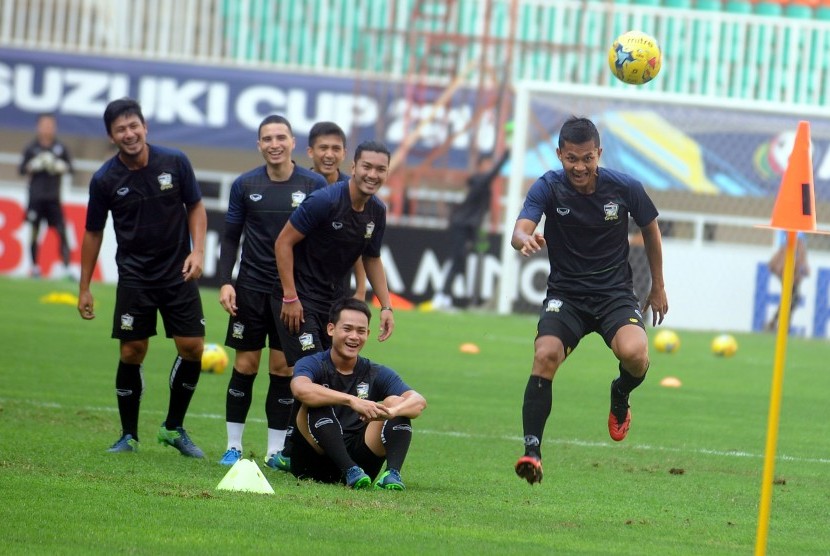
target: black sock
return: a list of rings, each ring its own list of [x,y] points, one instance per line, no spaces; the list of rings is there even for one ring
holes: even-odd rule
[[[531,375],[525,390],[522,413],[525,449],[525,454],[541,458],[541,444],[546,421],[550,414],[552,405],[552,381],[538,376]]]
[[[140,403],[144,385],[141,364],[129,364],[119,361],[115,383],[119,412],[123,435],[129,434],[138,441],[138,423]]]
[[[381,438],[386,450],[386,454],[387,468],[400,471],[403,464],[409,448],[412,436],[411,420],[406,417],[396,417],[385,422],[381,430]]]
[[[234,368],[230,378],[226,395],[226,421],[234,423],[245,423],[252,403],[252,397],[253,387],[256,375],[244,375]]]
[[[645,374],[641,377],[635,377],[622,367],[621,362],[618,367],[620,373],[618,378],[614,380],[614,387],[621,395],[627,395],[641,384],[645,379]]]
[[[341,425],[330,405],[325,407],[308,408],[308,425],[312,436],[328,458],[344,473],[356,464],[349,454],[344,441]]]
[[[178,355],[172,367],[169,381],[170,387],[170,398],[167,417],[165,423],[167,430],[173,430],[178,427],[182,427],[184,418],[200,377],[201,367],[201,362],[186,360]]]
[[[271,374],[270,379],[269,388],[265,404],[266,416],[269,429],[282,430],[287,430],[294,400],[290,385],[292,377],[288,376],[280,376]]]

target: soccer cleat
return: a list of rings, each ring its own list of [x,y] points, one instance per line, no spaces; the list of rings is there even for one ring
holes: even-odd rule
[[[379,490],[394,490],[398,491],[405,490],[405,487],[402,481],[399,471],[395,469],[388,469],[378,477],[374,484],[374,489]]]
[[[358,466],[356,465],[347,470],[346,475],[346,486],[356,490],[371,488],[372,483],[371,478]]]
[[[631,416],[628,401],[628,395],[619,393],[612,382],[611,389],[611,401],[608,425],[609,434],[614,441],[622,441],[627,435],[630,426]]]
[[[266,458],[265,465],[273,469],[287,472],[291,472],[291,461],[289,457],[283,455],[282,451],[278,451],[277,453],[271,455],[270,457]]]
[[[196,446],[191,440],[183,427],[178,427],[174,430],[168,430],[163,422],[159,430],[157,437],[159,443],[168,445],[175,448],[184,456],[196,458],[203,458],[204,454],[201,449]]]
[[[543,476],[542,464],[540,459],[534,456],[528,455],[520,457],[515,466],[515,472],[519,477],[524,479],[530,484],[541,483]]]
[[[231,466],[237,463],[241,459],[242,455],[241,451],[235,448],[229,448],[224,454],[219,463],[221,465]]]
[[[107,452],[113,453],[138,452],[138,441],[130,434],[123,435],[116,443],[114,443],[111,447],[107,449]]]

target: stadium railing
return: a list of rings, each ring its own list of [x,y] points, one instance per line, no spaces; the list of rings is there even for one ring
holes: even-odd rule
[[[624,30],[639,29],[657,36],[664,49],[663,75],[645,86],[654,90],[798,105],[823,105],[830,101],[830,16],[823,6],[807,11],[794,5],[766,13],[759,2],[750,14],[740,2],[686,2],[679,0],[615,2],[596,0],[518,0],[517,35],[511,38],[508,20],[513,0],[492,0],[490,18],[486,17],[486,2],[467,0],[454,1],[441,29],[427,29],[411,16],[416,0],[190,0],[186,2],[132,2],[126,10],[107,0],[0,0],[0,44],[9,47],[184,61],[189,63],[243,65],[356,76],[363,79],[405,79],[414,69],[408,52],[423,53],[425,41],[455,40],[456,67],[465,67],[469,61],[483,58],[494,68],[510,68],[510,73],[497,78],[542,80],[626,88],[607,71],[607,47]],[[466,77],[472,85],[494,76],[472,72]],[[506,64],[506,44],[511,40],[515,54],[512,64]],[[435,82],[448,81],[447,75],[434,75]]]

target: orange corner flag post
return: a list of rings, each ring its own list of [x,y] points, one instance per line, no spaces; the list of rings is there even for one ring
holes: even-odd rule
[[[780,415],[784,368],[794,276],[796,238],[798,232],[816,232],[816,223],[813,172],[809,122],[801,121],[798,126],[795,142],[775,203],[769,228],[786,231],[787,235],[785,258],[782,280],[782,287],[769,410],[767,435],[755,551],[756,556],[765,555],[768,534],[778,430]]]

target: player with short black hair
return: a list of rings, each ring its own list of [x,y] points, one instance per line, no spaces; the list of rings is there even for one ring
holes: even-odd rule
[[[641,183],[628,175],[598,166],[602,151],[599,134],[593,122],[585,118],[571,117],[561,128],[557,153],[564,169],[545,173],[531,186],[514,228],[511,245],[525,256],[530,256],[547,246],[550,268],[546,295],[539,317],[532,370],[524,395],[523,420],[525,453],[515,465],[515,472],[531,484],[542,481],[541,448],[542,436],[552,403],[552,380],[557,370],[586,334],[600,333],[619,361],[619,377],[612,382],[608,429],[612,440],[622,441],[630,426],[629,393],[643,382],[649,365],[647,335],[638,301],[633,291],[632,272],[628,261],[629,249],[628,224],[630,215],[640,228],[651,273],[651,288],[641,310],[651,307],[653,324],[662,323],[668,307],[663,278],[661,237],[657,221],[658,212]],[[546,219],[543,233],[535,231],[543,215]]]
[[[40,223],[45,219],[47,226],[56,230],[60,243],[60,254],[66,276],[70,276],[70,251],[61,200],[61,182],[64,175],[72,172],[72,160],[68,149],[57,137],[57,124],[54,114],[40,114],[37,119],[36,136],[24,149],[19,167],[19,174],[29,176],[28,198],[26,218],[31,230],[30,248],[31,264],[31,276],[38,278],[42,272],[38,260]]]
[[[124,98],[110,102],[103,115],[107,133],[118,152],[95,173],[90,182],[85,236],[82,244],[78,310],[83,319],[91,321],[95,316],[90,284],[100,251],[107,215],[111,213],[118,248],[116,254],[118,280],[112,334],[120,343],[120,357],[115,383],[123,434],[108,452],[135,452],[138,448],[138,425],[139,407],[144,385],[142,367],[149,345],[149,337],[156,335],[157,313],[161,314],[167,336],[173,339],[178,353],[171,369],[169,381],[170,396],[167,416],[156,436],[159,442],[176,448],[183,455],[202,459],[203,453],[190,439],[182,424],[200,376],[205,330],[205,321],[196,280],[202,275],[207,219],[200,188],[188,158],[181,151],[147,144],[147,127],[139,104],[133,99]]]
[[[270,115],[263,119],[258,129],[257,149],[265,160],[265,164],[241,175],[232,183],[222,239],[218,274],[221,283],[219,302],[229,314],[225,345],[235,350],[234,363],[226,394],[227,449],[220,461],[223,465],[234,465],[242,456],[242,436],[252,401],[253,387],[266,341],[269,348],[269,387],[265,403],[268,432],[265,464],[274,469],[287,468],[287,464],[278,454],[283,449],[293,400],[290,388],[291,370],[286,363],[277,331],[277,315],[272,313],[270,298],[278,279],[274,248],[276,238],[289,217],[312,192],[327,186],[323,177],[294,163],[292,159],[295,140],[289,120],[279,115]],[[242,239],[242,255],[235,283],[232,274],[240,244]]]
[[[295,398],[300,405],[296,418],[293,438],[291,471],[295,476],[330,483],[342,482],[355,490],[370,487],[375,476],[375,489],[401,490],[405,488],[400,473],[411,442],[412,433],[411,420],[418,417],[426,407],[426,399],[408,386],[391,368],[371,361],[359,355],[368,337],[371,312],[365,302],[351,298],[343,298],[332,305],[327,324],[327,333],[331,338],[331,349],[301,358],[296,364],[291,385]],[[387,470],[379,473],[385,459]]]

